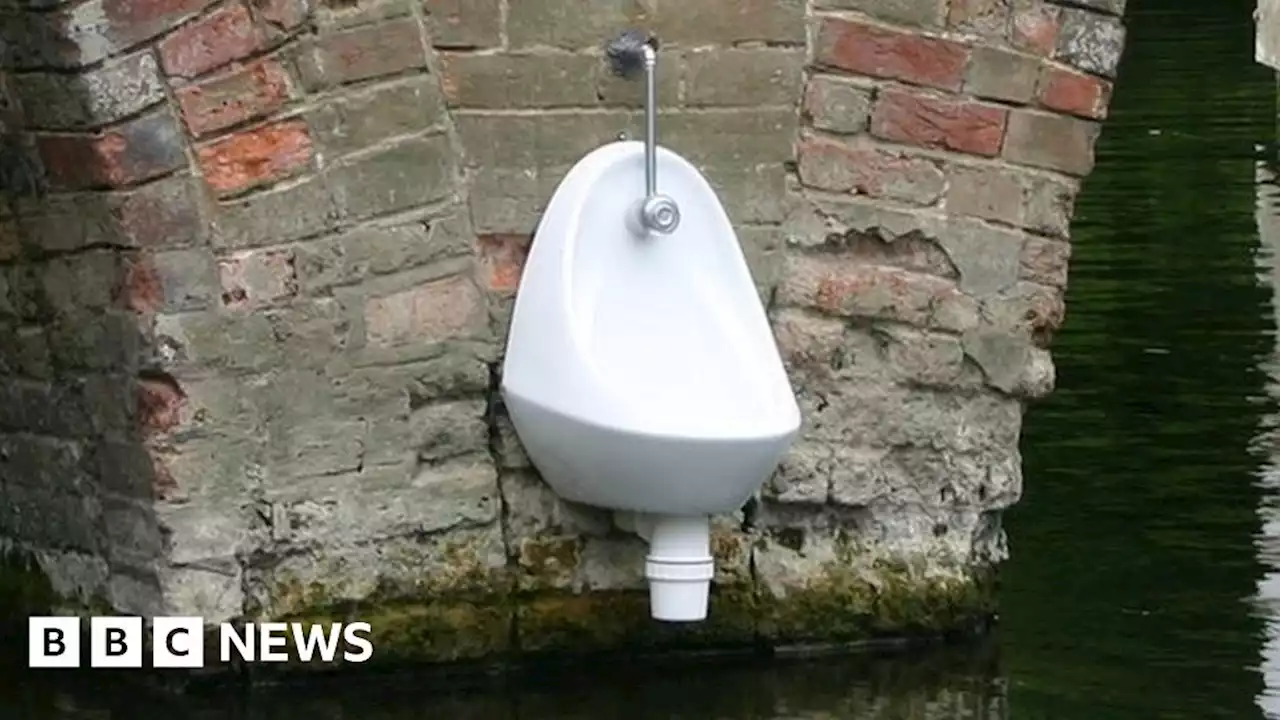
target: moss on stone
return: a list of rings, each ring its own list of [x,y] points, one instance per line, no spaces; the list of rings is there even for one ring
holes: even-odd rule
[[[521,599],[517,611],[517,634],[521,651],[570,654],[633,650],[642,651],[682,648],[731,647],[751,644],[755,641],[757,620],[755,597],[751,587],[743,585],[713,586],[707,620],[697,623],[668,623],[654,620],[651,615],[647,590],[594,591],[582,594],[563,592],[537,593]]]

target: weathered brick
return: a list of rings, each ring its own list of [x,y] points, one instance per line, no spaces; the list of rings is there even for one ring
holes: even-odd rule
[[[408,3],[401,0],[360,0],[353,2],[346,0],[337,1],[323,0],[317,4],[314,15],[316,25],[323,34],[336,29],[344,29],[377,23],[410,15],[413,3]]]
[[[154,55],[147,50],[109,62],[86,73],[75,75],[44,73],[14,75],[13,80],[15,90],[22,99],[28,127],[50,129],[73,129],[110,124],[139,111],[164,99],[164,86]]]
[[[114,219],[113,228],[120,234],[117,240],[120,244],[146,248],[180,247],[198,244],[206,237],[207,226],[201,204],[201,191],[195,179],[184,174],[149,183],[138,188],[112,197],[107,204]]]
[[[500,0],[424,0],[428,15],[431,40],[436,47],[445,48],[467,49],[495,47],[501,44],[501,14]]]
[[[490,291],[501,293],[514,293],[519,284],[527,255],[531,246],[531,237],[524,235],[502,235],[491,234],[479,236],[477,240],[486,288]]]
[[[1086,71],[1109,78],[1115,78],[1122,54],[1126,34],[1122,19],[1075,8],[1064,8],[1054,58]]]
[[[805,0],[739,0],[731,3],[709,2],[675,2],[662,4],[651,21],[654,33],[663,41],[678,45],[728,44],[754,42],[802,44],[805,39]],[[627,3],[638,8],[640,3]],[[600,37],[608,37],[611,33],[605,33]]]
[[[510,5],[507,17],[507,32],[511,48],[522,48],[534,46],[549,46],[568,49],[598,48],[605,40],[614,38],[621,28],[634,26],[644,13],[638,4],[629,0],[612,0],[596,3],[584,3],[577,0],[524,0]]]
[[[172,76],[193,78],[233,61],[250,55],[261,47],[263,40],[246,7],[237,2],[224,7],[174,32],[158,45],[158,49],[165,71]]]
[[[173,115],[165,109],[133,119],[100,134],[44,135],[37,137],[37,145],[51,184],[62,189],[82,189],[109,186],[117,187],[134,184],[181,168],[187,163],[181,132]]]
[[[814,128],[837,133],[853,134],[865,131],[869,124],[872,104],[871,89],[837,77],[828,75],[815,75],[810,80],[804,96],[804,110]]]
[[[5,29],[6,38],[11,40],[4,49],[10,64],[19,67],[50,67],[67,68],[91,65],[163,33],[212,4],[215,0],[155,0],[148,2],[133,0],[91,0],[48,12],[30,12],[10,14],[1,21],[13,26]]]
[[[221,299],[224,306],[234,309],[243,310],[277,303],[295,296],[298,291],[298,283],[293,252],[286,250],[262,250],[241,252],[218,259],[218,271],[222,292]]]
[[[100,11],[107,21],[113,34],[119,35],[118,40],[130,42],[146,39],[168,28],[176,25],[186,18],[212,4],[216,0],[152,0],[148,2],[140,2],[136,0],[101,0]]]
[[[615,75],[603,60],[598,60],[595,74],[597,78],[597,94],[600,102],[605,105],[633,108],[644,108],[645,90],[644,82]],[[682,91],[683,59],[679,54],[671,53],[664,57],[657,71],[657,98],[660,106],[675,106],[682,103]]]
[[[1099,129],[1095,123],[1085,120],[1039,112],[1018,110],[1011,113],[1002,157],[1013,162],[1060,171],[1075,176],[1086,176],[1094,165],[1094,145]]]
[[[406,141],[368,156],[364,156],[331,169],[329,176],[337,206],[348,218],[359,218],[401,210],[442,200],[454,190],[456,170],[454,153],[446,135],[436,135]]]
[[[954,165],[949,168],[946,198],[947,212],[1003,222],[1016,225],[1022,222],[1024,208],[1023,182],[1018,173],[1010,169],[998,167],[983,167]]]
[[[838,18],[823,18],[816,39],[815,60],[820,65],[867,75],[952,90],[959,90],[970,51],[966,46],[950,41]]]
[[[864,264],[858,259],[812,255],[801,255],[788,258],[776,301],[785,305],[809,307],[837,316],[889,320],[921,327],[960,332],[976,327],[979,321],[978,305],[952,282],[935,276],[891,268]]]
[[[180,386],[172,377],[141,377],[137,384],[137,399],[140,425],[144,434],[151,435],[169,432],[178,426],[182,409],[186,402],[186,396]]]
[[[476,239],[471,231],[466,212],[458,212],[442,218],[386,227],[365,227],[328,238],[306,242],[294,248],[301,290],[310,293],[323,292],[333,287],[357,283],[372,277],[398,272],[473,254]]]
[[[871,119],[871,132],[878,137],[897,142],[987,156],[999,155],[1008,114],[1005,109],[969,101],[945,99],[925,96],[901,90],[884,90],[879,94]]]
[[[300,74],[307,89],[316,90],[338,85],[398,74],[405,71],[426,68],[426,54],[417,20],[409,17],[351,29],[324,36],[304,47],[298,61]]]
[[[197,155],[206,181],[219,193],[227,194],[239,192],[263,183],[282,179],[307,166],[312,158],[312,144],[306,124],[297,120],[287,120],[234,134],[197,149]]]
[[[284,105],[291,96],[290,80],[284,68],[274,59],[266,59],[245,67],[237,68],[228,73],[179,89],[176,94],[186,125],[193,135],[202,136],[271,113]]]
[[[950,0],[947,23],[949,27],[964,33],[976,35],[988,41],[999,42],[1004,39],[1011,14],[1008,0]]]
[[[9,262],[17,258],[21,251],[21,245],[18,228],[18,221],[12,217],[0,218],[0,263]]]
[[[384,297],[370,299],[365,305],[364,320],[369,344],[383,347],[409,342],[427,344],[467,336],[484,318],[483,301],[472,280],[464,275],[440,280]]]
[[[1078,4],[1107,13],[1119,16],[1123,15],[1125,10],[1127,0],[1073,0]]]
[[[848,192],[930,206],[939,199],[945,187],[945,179],[941,170],[930,160],[888,151],[864,143],[846,144],[810,136],[799,143],[799,175],[802,183],[810,187],[837,192]]]
[[[1056,48],[1060,24],[1061,8],[1040,0],[1023,0],[1014,7],[1011,30],[1011,42],[1018,49],[1043,57],[1051,56]]]
[[[424,76],[397,82],[378,85],[368,90],[343,96],[315,115],[312,124],[313,135],[330,156],[340,156],[364,149],[393,137],[415,134],[434,127],[442,127],[445,117],[445,104],[434,77]]]
[[[337,214],[330,192],[319,178],[311,177],[295,183],[254,194],[238,201],[221,205],[213,222],[214,227],[213,240],[215,247],[240,248],[287,242],[317,234],[336,224]]]
[[[250,5],[254,8],[257,18],[267,26],[268,32],[275,34],[288,34],[303,24],[307,18],[309,13],[308,0],[250,0]]]
[[[595,76],[603,66],[599,57],[566,53],[542,54],[481,55],[469,53],[442,53],[441,58],[441,85],[451,106],[480,108],[589,106],[597,103]]]
[[[215,295],[213,257],[206,249],[184,249],[153,253],[133,254],[125,260],[124,301],[127,308],[140,313],[170,312],[200,309],[208,306]]]
[[[1031,100],[1035,93],[1040,70],[1040,62],[1032,57],[996,48],[980,47],[974,50],[965,81],[965,91],[978,97],[1018,103],[1025,103]]]
[[[737,106],[787,105],[793,102],[801,86],[804,54],[801,50],[779,49],[757,49],[749,50],[727,49],[725,50],[693,51],[684,56],[685,103],[692,106],[708,105]]]
[[[947,2],[940,0],[816,0],[815,7],[822,9],[845,9],[861,11],[877,18],[891,22],[932,27],[940,27],[945,19]]]
[[[1111,94],[1111,83],[1096,76],[1050,66],[1046,66],[1041,76],[1037,90],[1037,99],[1042,106],[1049,109],[1093,119],[1101,119],[1106,116]]]
[[[1021,254],[1020,263],[1020,277],[1026,280],[1050,287],[1065,288],[1067,284],[1071,246],[1068,242],[1032,236],[1027,238]]]

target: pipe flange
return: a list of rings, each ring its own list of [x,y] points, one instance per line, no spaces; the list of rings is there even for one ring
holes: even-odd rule
[[[681,220],[680,210],[674,200],[664,195],[655,195],[644,200],[640,210],[642,223],[644,227],[652,231],[664,234],[670,234],[676,230]]]

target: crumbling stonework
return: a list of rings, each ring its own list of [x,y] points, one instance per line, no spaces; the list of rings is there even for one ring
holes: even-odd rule
[[[1020,496],[1019,430],[1024,403],[1053,387],[1049,337],[1063,320],[1070,212],[1108,104],[1123,39],[1123,0],[624,0],[3,0],[0,270],[0,530],[8,545],[5,587],[26,601],[222,619],[353,614],[372,622],[379,655],[446,660],[529,652],[698,644],[783,644],[955,630],[991,612],[994,567],[1006,552],[999,514]],[[600,46],[626,27],[646,27],[661,37],[662,142],[703,168],[734,219],[803,406],[804,436],[755,502],[716,524],[718,570],[710,621],[693,627],[660,626],[648,620],[640,541],[613,528],[606,513],[558,501],[524,457],[496,391],[507,321],[538,212],[576,159],[627,130],[637,137],[641,88],[608,75]]]

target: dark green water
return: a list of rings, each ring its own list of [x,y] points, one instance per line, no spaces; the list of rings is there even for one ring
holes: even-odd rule
[[[1054,397],[1031,408],[1024,432],[1026,494],[1006,520],[1014,559],[1006,566],[999,634],[978,646],[891,657],[861,657],[775,665],[588,674],[451,697],[411,686],[314,689],[251,699],[226,697],[157,703],[99,688],[57,692],[0,672],[0,718],[240,718],[258,720],[404,720],[421,718],[564,720],[757,718],[1004,719],[1280,718],[1280,468],[1280,413],[1277,409],[1275,288],[1268,268],[1280,233],[1260,233],[1255,208],[1264,196],[1262,216],[1280,225],[1270,199],[1280,193],[1259,178],[1258,161],[1276,155],[1276,84],[1271,72],[1253,64],[1252,0],[1130,0],[1130,37],[1117,98],[1076,216],[1068,321],[1055,343],[1059,382]]]

